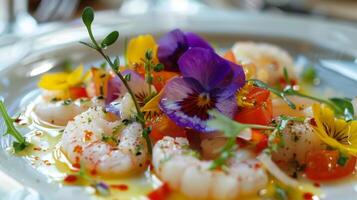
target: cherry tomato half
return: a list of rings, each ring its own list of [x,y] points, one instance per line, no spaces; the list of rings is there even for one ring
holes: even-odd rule
[[[306,164],[305,173],[308,178],[312,180],[319,181],[326,181],[339,179],[345,177],[349,175],[354,171],[356,163],[356,157],[352,156],[348,156],[348,160],[345,162],[343,166],[338,163],[338,159],[340,158],[340,152],[336,150],[319,150],[313,151],[308,153],[306,159]]]
[[[273,116],[272,113],[272,102],[270,98],[270,91],[260,88],[256,87],[252,87],[249,91],[248,95],[246,97],[248,102],[250,102],[254,103],[254,107],[245,107],[240,109],[236,114],[234,118],[237,121],[243,123],[266,125],[268,125],[271,121]]]

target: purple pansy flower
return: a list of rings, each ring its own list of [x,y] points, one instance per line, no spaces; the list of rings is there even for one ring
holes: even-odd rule
[[[160,62],[164,65],[166,70],[173,71],[178,71],[178,67],[177,62],[180,57],[184,53],[190,48],[195,47],[199,47],[208,49],[213,50],[213,48],[202,38],[196,34],[191,32],[183,32],[179,29],[175,29],[162,36],[158,41],[158,57]]]
[[[169,81],[166,86],[160,103],[160,107],[166,115],[180,126],[194,129],[206,132],[211,130],[206,126],[206,122],[209,118],[208,110],[215,109],[232,118],[237,109],[235,94],[245,83],[245,75],[242,67],[225,60],[211,50],[202,48],[191,48],[182,55],[178,62],[179,68],[183,76],[175,78]]]

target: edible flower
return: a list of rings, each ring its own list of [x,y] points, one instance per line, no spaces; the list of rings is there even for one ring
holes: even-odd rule
[[[193,47],[199,47],[211,50],[213,49],[205,40],[196,34],[191,32],[183,32],[179,29],[175,29],[162,36],[158,41],[158,57],[160,62],[165,65],[165,70],[172,71],[178,71],[178,61],[181,56],[189,49]]]
[[[148,87],[149,87],[144,78],[144,77],[139,74],[135,71],[129,69],[122,71],[122,74],[127,80],[129,86],[132,90],[140,106],[142,106],[147,102],[145,102],[148,96],[149,98],[149,91]],[[127,90],[125,86],[121,80],[117,77],[112,77],[108,82],[107,94],[106,99],[106,104],[110,104],[110,103],[119,98],[124,96],[127,92]],[[155,87],[152,87],[152,90],[155,91]]]
[[[208,110],[215,109],[227,116],[232,117],[238,107],[235,100],[235,93],[245,84],[245,76],[242,67],[225,60],[211,50],[197,47],[187,50],[178,61],[179,68],[183,77],[177,77],[170,80],[164,89],[161,101],[160,106],[164,113],[179,126],[195,129],[199,131],[209,131],[212,129],[206,126],[209,118]]]
[[[137,66],[142,64],[146,53],[148,49],[152,50],[153,61],[154,63],[158,63],[157,54],[157,50],[158,46],[155,40],[152,35],[148,34],[144,35],[140,35],[134,38],[129,41],[126,54],[129,66]]]
[[[85,76],[83,76],[83,65],[79,65],[75,70],[70,73],[63,72],[53,73],[44,74],[40,79],[38,86],[43,89],[53,91],[64,91],[64,95],[65,94],[62,98],[68,98],[69,92],[68,92],[70,88],[79,84],[84,80]]]
[[[313,114],[314,118],[313,129],[315,133],[319,136],[321,140],[332,147],[339,149],[341,152],[345,152],[353,155],[357,155],[357,122],[356,120],[348,122],[342,119],[335,118],[334,113],[329,107],[323,104],[313,104]]]

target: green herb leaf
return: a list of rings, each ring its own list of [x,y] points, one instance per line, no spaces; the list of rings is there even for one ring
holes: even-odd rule
[[[347,155],[344,153],[340,152],[338,160],[337,159],[337,164],[341,166],[345,166],[345,165],[347,162],[349,158],[348,155]]]
[[[151,141],[149,136],[152,130],[152,128],[150,127],[148,127],[144,129],[142,135],[145,139],[147,144],[148,150],[151,155],[152,152],[152,146]]]
[[[290,107],[293,109],[296,109],[296,105],[289,99],[287,98],[285,93],[269,86],[265,83],[264,82],[257,79],[251,79],[247,81],[250,82],[254,83],[252,84],[254,85],[261,88],[266,89],[273,93],[285,101],[288,105]]]
[[[153,60],[152,59],[152,50],[151,49],[147,49],[145,53],[145,58],[149,61]]]
[[[90,28],[92,23],[94,19],[94,11],[91,7],[87,7],[83,10],[82,15],[82,20],[85,25],[88,29]]]
[[[119,57],[118,56],[114,59],[113,66],[113,70],[115,71],[119,71],[120,61]]]
[[[127,74],[124,76],[125,80],[130,81],[131,79],[131,74],[129,74],[131,73]]]
[[[314,83],[314,82],[317,78],[317,73],[314,67],[312,66],[308,66],[310,67],[305,68],[302,74],[302,78],[305,82],[310,83]]]
[[[335,109],[336,114],[343,116],[346,121],[350,121],[354,119],[354,109],[350,99],[346,98],[331,98],[329,99],[336,107],[340,108],[336,111]]]
[[[283,69],[284,78],[286,83],[289,84],[291,83],[288,73],[287,69],[285,66]]]
[[[157,72],[159,72],[163,70],[164,69],[164,65],[161,63],[157,64],[154,68],[154,71]]]
[[[290,199],[288,197],[287,191],[283,189],[283,188],[276,184],[274,186],[275,191],[275,195],[274,195],[276,199],[281,200],[286,200]]]
[[[212,110],[208,112],[212,117],[213,118],[209,120],[208,119],[207,126],[215,130],[217,130],[223,132],[226,137],[235,137],[242,131],[247,128],[248,128],[248,126],[234,121],[231,119],[225,116],[219,112],[215,110]]]
[[[0,98],[0,113],[2,116],[4,120],[7,127],[7,130],[5,134],[8,134],[12,136],[17,140],[13,142],[13,147],[15,151],[15,153],[17,153],[23,150],[31,144],[27,142],[25,138],[22,134],[18,132],[13,123],[13,120],[9,115],[4,104],[4,102],[2,98]]]
[[[213,160],[213,161],[210,166],[209,169],[212,170],[220,168],[226,164],[227,160],[233,156],[234,155],[234,151],[237,147],[236,143],[235,143],[236,141],[234,137],[230,137],[224,146],[220,150],[220,155],[217,159]]]
[[[103,48],[105,48],[115,43],[117,40],[119,36],[119,32],[118,31],[114,31],[112,32],[106,36],[104,40],[102,41],[101,46]]]

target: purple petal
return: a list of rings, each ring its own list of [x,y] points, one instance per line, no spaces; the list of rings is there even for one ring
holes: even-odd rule
[[[227,62],[211,50],[195,47],[197,48],[192,48],[185,52],[178,61],[181,73],[182,73],[183,77],[191,77],[195,79],[200,82],[200,84],[208,90],[215,88],[218,84],[222,82],[232,69],[228,62]]]
[[[242,66],[226,61],[230,66],[231,67],[231,71],[229,73],[221,83],[217,85],[217,87],[212,91],[216,91],[220,94],[216,94],[221,98],[227,98],[235,94],[238,90],[244,86],[245,82],[245,74],[243,69]]]
[[[174,78],[168,82],[165,88],[162,98],[160,102],[160,107],[166,115],[178,125],[182,127],[193,128],[197,130],[202,131],[206,130],[206,122],[198,117],[193,115],[193,117],[189,116],[181,110],[180,102],[189,96],[189,94],[196,93],[202,91],[203,87],[200,87],[200,84],[193,79],[189,78]]]
[[[189,47],[199,47],[212,50],[213,51],[215,50],[210,46],[208,42],[207,42],[202,38],[198,35],[192,32],[186,32],[185,34],[188,44]]]
[[[140,103],[149,93],[148,87],[149,87],[145,80],[141,75],[134,71],[129,69],[122,71],[122,75],[125,76],[129,74],[130,74],[130,81],[128,81],[129,87],[130,87]],[[108,91],[106,99],[106,103],[107,105],[116,99],[120,97],[121,97],[127,93],[127,89],[119,78],[120,77],[115,77],[108,81]]]
[[[164,64],[166,70],[173,71],[178,71],[178,65],[177,63],[179,59],[189,48],[198,47],[209,49],[213,51],[213,49],[205,40],[195,33],[189,32],[184,33],[179,29],[175,29],[162,36],[158,41],[158,57],[160,62]]]
[[[226,98],[218,99],[216,105],[217,110],[228,117],[233,118],[233,117],[236,112],[238,108],[236,101],[236,99],[234,95],[233,95],[230,97]]]
[[[177,62],[179,58],[188,48],[186,37],[182,31],[178,29],[174,29],[163,36],[158,40],[158,57],[161,63],[164,64],[166,70],[173,71],[178,71]]]
[[[121,95],[121,87],[122,83],[120,79],[118,77],[114,77],[114,78],[109,79],[107,87],[107,95],[105,99],[105,104],[107,105],[116,99]]]

